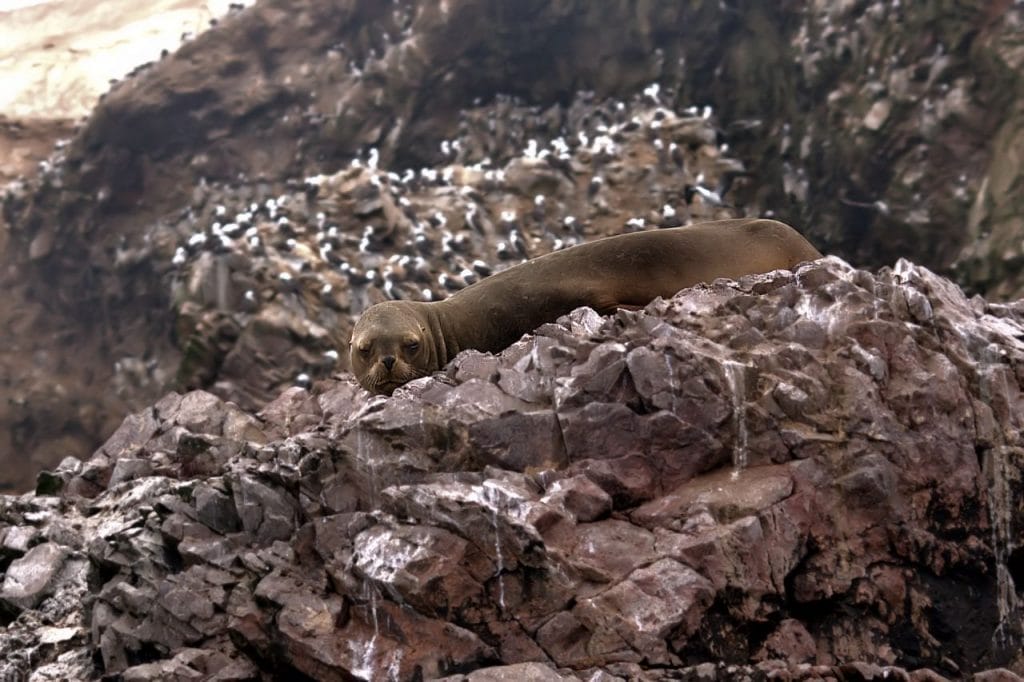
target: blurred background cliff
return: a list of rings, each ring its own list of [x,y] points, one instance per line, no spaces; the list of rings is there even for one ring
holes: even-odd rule
[[[796,225],[822,250],[862,267],[876,267],[904,257],[953,277],[969,292],[1004,301],[1024,294],[1024,222],[1023,7],[1015,2],[631,2],[452,0],[442,3],[410,0],[271,0],[255,4],[59,0],[25,7],[0,6],[0,178],[4,185],[0,237],[0,330],[0,489],[30,489],[37,471],[69,456],[86,457],[132,412],[170,390],[201,387],[253,410],[287,386],[341,371],[352,316],[385,294],[379,268],[365,267],[363,239],[413,243],[417,224],[440,212],[452,235],[471,230],[469,212],[496,223],[504,210],[531,216],[543,194],[537,224],[524,229],[533,256],[548,248],[543,223],[575,218],[586,237],[620,231],[632,220],[666,220],[665,205],[685,219],[769,214]],[[624,109],[648,126],[658,107],[681,113],[680,159],[658,158],[659,146],[617,159],[620,181],[589,195],[599,166],[569,170],[588,182],[575,190],[539,181],[510,182],[472,211],[437,194],[416,199],[405,217],[363,191],[368,179],[337,174],[357,163],[403,173],[501,170],[506,175],[529,160],[531,138],[545,147],[562,134],[600,124],[626,131],[631,120],[615,121]],[[280,252],[321,248],[332,220],[342,236],[333,243],[340,279],[304,272],[294,287],[250,252],[241,266],[188,242],[197,234],[209,244],[245,214],[261,240],[281,232]],[[487,242],[468,250],[489,264],[501,261],[500,244]],[[432,295],[443,295],[438,260],[427,258]],[[318,178],[334,178],[332,203],[317,199]],[[578,136],[566,142],[570,166],[586,146]]]

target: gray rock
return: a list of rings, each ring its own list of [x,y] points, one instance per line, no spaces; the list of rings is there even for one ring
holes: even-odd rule
[[[123,482],[148,476],[153,473],[153,465],[148,459],[138,459],[120,458],[115,461],[110,477],[109,485],[113,486]]]
[[[296,522],[296,509],[294,501],[276,486],[269,485],[250,475],[244,474],[229,478],[234,500],[234,506],[243,529],[259,538],[262,543],[289,539],[295,530]]]
[[[193,492],[197,520],[218,533],[225,534],[237,531],[241,528],[241,521],[236,510],[233,499],[223,491],[208,485],[199,485]]]
[[[460,675],[438,678],[438,682],[517,682],[525,680],[540,682],[561,682],[578,679],[574,676],[570,677],[561,675],[546,664],[530,662],[511,665],[490,667],[477,670],[465,675]]]
[[[2,537],[2,548],[5,553],[12,554],[18,556],[24,555],[39,535],[38,529],[30,526],[10,526],[0,531],[0,537]]]
[[[44,542],[27,551],[24,556],[12,562],[6,572],[0,592],[0,601],[19,610],[33,608],[44,598],[53,594],[56,588],[55,582],[60,575],[68,555],[67,550],[53,543]]]

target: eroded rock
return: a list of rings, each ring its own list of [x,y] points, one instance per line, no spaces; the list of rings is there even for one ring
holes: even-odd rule
[[[7,498],[5,602],[38,651],[93,656],[102,671],[136,679],[221,674],[228,679],[293,670],[321,679],[466,675],[537,675],[539,679],[732,678],[737,675],[844,676],[954,676],[1015,662],[1021,613],[1015,590],[1019,530],[1024,320],[1015,309],[968,298],[946,280],[906,262],[872,275],[829,257],[796,270],[698,286],[640,312],[566,316],[483,363],[479,353],[453,363],[459,370],[419,380],[390,398],[367,395],[346,378],[287,392],[255,418],[206,394],[171,395],[125,424],[149,424],[118,433],[81,467],[67,467],[60,498]],[[98,585],[95,599],[48,630],[31,625],[87,583]],[[123,462],[153,462],[153,471],[122,475]],[[655,371],[658,352],[687,369]],[[78,578],[64,581],[65,567],[76,560]],[[30,670],[29,659],[15,658],[12,669]],[[615,380],[589,380],[611,370]],[[226,431],[228,420],[248,427]]]

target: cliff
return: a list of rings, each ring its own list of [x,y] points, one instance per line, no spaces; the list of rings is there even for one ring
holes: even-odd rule
[[[230,14],[176,50],[112,86],[85,123],[34,175],[9,185],[4,194],[0,318],[10,340],[0,350],[0,484],[23,495],[0,497],[0,675],[44,679],[578,679],[1016,679],[1021,664],[1021,446],[1024,310],[1021,305],[1019,204],[1021,7],[1012,3],[672,3],[267,0]],[[784,272],[697,287],[638,311],[603,317],[582,308],[495,356],[466,352],[442,373],[378,399],[361,392],[345,369],[353,318],[385,298],[436,300],[501,267],[604,235],[748,214],[790,221],[830,258]]]
[[[724,215],[770,214],[800,227],[819,248],[863,267],[890,265],[900,256],[958,278],[968,290],[1007,300],[1020,296],[1018,183],[1021,7],[1004,3],[848,3],[844,5],[679,3],[518,2],[514,9],[493,0],[382,3],[353,0],[346,2],[263,2],[231,14],[172,53],[112,86],[83,127],[47,161],[40,175],[9,186],[4,196],[1,322],[13,340],[0,351],[4,395],[0,409],[5,488],[27,490],[36,471],[68,454],[86,458],[127,413],[153,401],[169,388],[203,387],[235,400],[218,388],[224,358],[245,325],[236,306],[225,306],[213,330],[197,328],[196,312],[177,300],[171,261],[192,233],[210,230],[220,204],[228,219],[302,186],[304,178],[334,174],[376,148],[380,168],[399,173],[491,161],[490,170],[502,170],[535,139],[543,148],[563,133],[573,155],[584,131],[593,150],[599,127],[624,131],[618,104],[637,99],[707,123],[660,135],[689,153],[678,167],[665,149],[653,179],[648,177],[657,150],[651,146],[621,156],[607,212],[572,184],[601,170],[585,158],[555,187],[496,184],[474,201],[491,223],[509,208],[524,216],[537,193],[561,193],[544,215],[553,224],[573,214],[586,237],[622,230],[629,220],[679,206],[699,177],[712,192],[733,179]],[[361,270],[374,270],[355,249],[364,226],[318,206],[338,226],[355,242],[337,245],[335,253]],[[289,384],[292,378],[259,367],[250,407]],[[286,356],[324,350],[303,332],[284,334],[274,347]],[[454,201],[421,207],[409,220],[414,224],[441,210],[451,221],[467,207]],[[215,349],[197,378],[192,362],[192,337]],[[472,246],[490,264],[497,260],[497,237]],[[461,139],[470,130],[477,146],[443,152],[441,142]],[[342,341],[359,302],[334,317]],[[680,218],[698,218],[718,210],[704,205]],[[391,238],[409,238],[411,227],[402,224]],[[427,255],[435,282],[442,265]],[[480,184],[461,175],[450,185]],[[653,99],[641,93],[658,83]]]

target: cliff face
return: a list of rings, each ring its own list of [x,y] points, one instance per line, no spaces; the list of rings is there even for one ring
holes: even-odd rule
[[[1020,643],[1021,313],[1019,272],[1020,5],[1006,3],[693,3],[279,1],[244,9],[117,85],[36,177],[9,187],[4,197],[0,319],[11,340],[0,348],[0,484],[25,491],[43,466],[36,494],[4,499],[0,546],[6,671],[87,678],[110,672],[127,678],[308,676],[317,679],[458,674],[499,664],[526,666],[492,674],[537,679],[732,675],[711,661],[746,666],[735,674],[870,677],[927,666],[951,677],[1014,662]],[[743,215],[771,215],[795,224],[818,247],[867,269],[909,258],[874,274],[831,258],[798,271],[693,289],[643,311],[601,318],[584,309],[494,357],[465,353],[442,376],[414,384],[388,400],[367,398],[343,372],[353,316],[384,298],[438,299],[497,268],[602,235]],[[970,298],[923,266],[951,275],[991,299]]]
[[[655,102],[678,112],[710,105],[708,130],[682,144],[705,145],[704,161],[723,154],[735,161],[709,169],[693,165],[677,181],[693,183],[702,171],[712,190],[721,175],[744,171],[728,202],[741,214],[771,213],[801,227],[821,249],[868,266],[906,257],[944,272],[956,265],[965,285],[1003,297],[1017,296],[1016,155],[1020,7],[1009,4],[962,3],[952,10],[941,3],[720,6],[718,2],[603,5],[583,2],[518,2],[515,9],[487,0],[385,3],[263,2],[228,17],[175,52],[113,87],[84,126],[37,178],[6,193],[4,286],[11,296],[0,317],[15,339],[0,359],[6,373],[3,454],[18,462],[5,484],[23,490],[37,466],[54,463],[62,453],[86,456],[126,412],[156,398],[165,388],[196,385],[180,380],[184,350],[194,319],[172,303],[167,265],[177,247],[211,212],[206,204],[263,202],[312,175],[333,173],[373,147],[387,170],[479,162],[489,154],[499,170],[536,136],[543,145],[566,130],[567,108],[580,92],[627,101],[653,82],[661,85]],[[632,217],[661,210],[665,195],[643,201],[647,155],[620,159],[639,190],[591,234],[618,230]],[[475,153],[444,154],[439,145],[466,132],[466,110],[476,107],[490,139]],[[527,203],[537,188],[521,186],[480,202],[493,221],[504,204]],[[234,319],[217,322],[218,347],[231,343],[240,323]],[[516,121],[498,93],[535,112]],[[199,385],[216,388],[219,369],[207,368]],[[254,380],[276,390],[283,381],[271,373]],[[600,119],[576,124],[594,139]]]
[[[875,275],[830,258],[787,271],[695,288],[641,310],[604,318],[582,308],[495,356],[465,352],[445,374],[412,382],[390,398],[370,397],[347,377],[285,392],[256,415],[203,391],[171,395],[127,419],[89,461],[69,460],[41,480],[41,494],[5,499],[3,545],[10,561],[0,594],[9,621],[0,642],[7,671],[89,679],[103,672],[134,681],[212,675],[217,679],[427,679],[499,665],[512,666],[495,679],[715,679],[716,661],[725,680],[737,674],[887,679],[924,666],[953,678],[1019,661],[1021,629],[1022,393],[1024,382],[1024,309],[966,299],[952,283],[904,261]]]
[[[951,10],[942,3],[744,6],[724,7],[715,2],[601,6],[582,2],[516,4],[467,0],[444,4],[352,2],[264,3],[230,15],[174,53],[114,86],[85,125],[33,181],[10,187],[4,202],[4,301],[0,319],[15,339],[0,354],[6,400],[0,401],[6,488],[26,489],[35,471],[69,453],[83,458],[114,428],[123,413],[157,398],[165,388],[201,385],[218,391],[219,365],[205,368],[199,384],[192,383],[187,346],[196,318],[174,305],[167,268],[176,248],[196,229],[210,229],[211,206],[261,203],[312,175],[334,172],[376,147],[381,167],[399,172],[451,163],[439,144],[466,131],[466,109],[478,109],[487,136],[482,153],[456,154],[454,160],[474,163],[491,154],[498,169],[523,150],[532,135],[543,145],[563,132],[577,91],[627,101],[653,82],[661,85],[656,102],[681,113],[694,104],[709,115],[708,128],[680,145],[697,144],[704,162],[727,155],[726,164],[692,164],[672,182],[693,183],[702,171],[712,190],[723,174],[745,171],[731,193],[732,214],[771,213],[803,228],[821,249],[871,266],[907,257],[942,271],[954,267],[969,287],[1004,297],[1017,296],[1015,177],[1020,7],[966,2]],[[664,192],[644,202],[646,155],[619,159],[639,188],[590,234],[621,230],[628,219],[663,210]],[[505,205],[528,204],[537,188],[520,186],[480,201],[493,221]],[[239,334],[237,316],[227,315],[207,331],[221,356]],[[288,380],[261,367],[252,399],[263,399]],[[598,124],[617,125],[611,115],[575,124],[594,138]],[[290,354],[303,352],[289,332],[276,347]],[[500,92],[520,100],[494,100]]]

